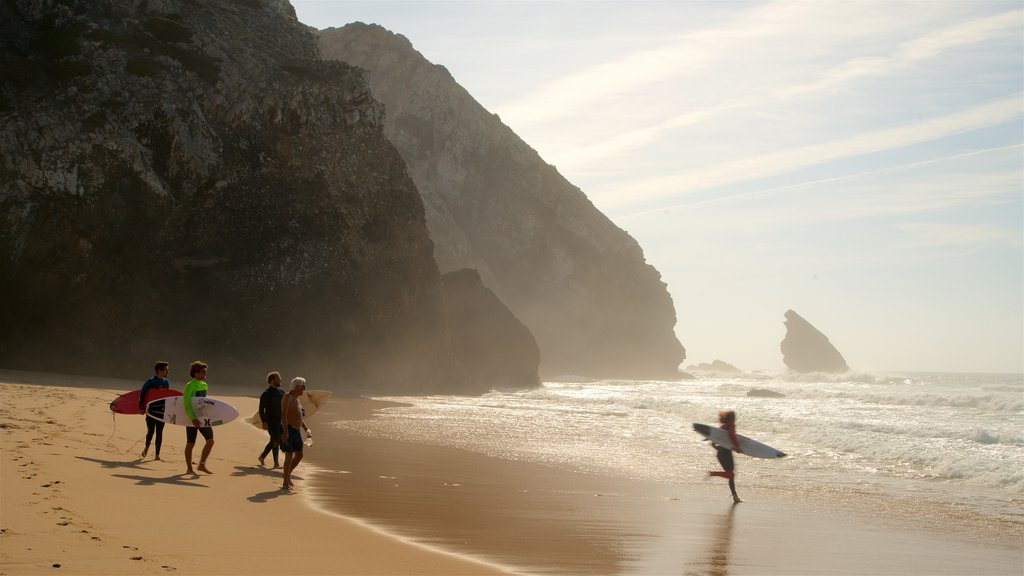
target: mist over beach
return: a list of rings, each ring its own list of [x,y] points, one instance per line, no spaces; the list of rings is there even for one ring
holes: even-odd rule
[[[1012,2],[874,3],[742,2],[368,2],[352,0],[163,0],[129,5],[115,0],[13,0],[0,6],[0,310],[0,574],[11,574],[750,574],[1024,574],[1024,8]]]

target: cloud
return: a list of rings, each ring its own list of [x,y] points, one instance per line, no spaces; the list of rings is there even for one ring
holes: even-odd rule
[[[786,185],[673,204],[617,216],[615,221],[624,221],[660,212],[681,208],[694,208],[713,204],[737,202],[821,187],[869,177],[912,170],[938,164],[948,164],[961,159],[1015,150],[1019,154],[1024,144],[1014,144],[931,158],[914,162]],[[919,211],[923,209],[934,209],[931,203],[940,198],[960,199],[964,200],[981,196],[992,197],[1020,192],[1022,184],[1020,169],[1009,172],[980,174],[969,173],[957,178],[951,178],[943,174],[937,175],[939,182],[928,181],[922,185],[926,187],[922,198],[914,198],[910,204],[897,212]],[[892,205],[876,198],[868,200],[872,213],[878,213],[883,210],[883,206],[890,206],[888,212],[893,213]],[[859,214],[844,207],[843,213],[852,218]],[[949,206],[963,203],[955,200]]]
[[[900,127],[877,130],[842,139],[792,148],[775,152],[736,159],[690,172],[628,182],[618,182],[593,191],[590,196],[605,209],[619,211],[667,200],[702,190],[780,175],[811,166],[862,155],[898,149],[979,129],[1003,124],[1020,118],[1024,112],[1024,93],[1015,95],[951,114]]]
[[[823,59],[809,81],[793,84],[787,83],[777,88],[765,87],[754,95],[734,98],[702,108],[685,112],[652,124],[592,141],[559,154],[558,163],[562,169],[572,172],[618,157],[657,141],[670,132],[684,127],[707,122],[742,109],[762,108],[798,97],[805,97],[821,91],[834,90],[843,85],[865,78],[897,74],[922,61],[939,56],[949,50],[981,42],[989,42],[998,37],[1019,33],[1024,15],[1023,10],[1014,10],[981,18],[928,33],[899,45],[890,56],[852,59],[836,66],[828,59]],[[623,92],[632,90],[643,91],[643,85],[632,88],[626,86],[633,78],[610,74],[608,70],[626,64],[617,62],[601,66],[600,76],[606,84],[609,77],[616,78],[616,89]],[[574,90],[571,78],[564,86],[551,86],[543,98],[552,99],[559,90]],[[658,51],[635,56],[639,60],[658,56]],[[563,99],[576,97],[566,92]],[[664,66],[662,75],[672,67]],[[557,109],[549,108],[547,113],[554,113]],[[513,109],[513,114],[524,114]],[[583,103],[576,101],[577,109]]]

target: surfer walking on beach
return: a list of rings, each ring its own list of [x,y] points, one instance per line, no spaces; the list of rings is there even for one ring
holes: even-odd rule
[[[146,413],[146,407],[145,400],[147,392],[152,389],[169,389],[170,385],[167,376],[169,372],[169,362],[159,361],[154,364],[155,375],[144,383],[139,394],[139,408],[142,413]],[[160,455],[164,422],[146,414],[145,418],[147,429],[145,440],[145,446],[141,455],[143,459],[147,455],[155,434],[155,460],[160,460]],[[162,415],[162,408],[155,408],[158,412],[157,416]]]
[[[281,432],[281,410],[284,393],[280,389],[281,383],[281,376],[277,371],[267,374],[268,387],[261,395],[259,405],[259,415],[264,429],[268,431],[269,440],[259,458],[260,465],[264,467],[266,457],[272,452],[274,469],[280,468],[279,459],[279,451]]]
[[[285,452],[282,490],[292,490],[291,473],[303,458],[303,443],[300,429],[305,429],[309,435],[310,431],[303,421],[303,412],[298,398],[304,393],[306,385],[305,378],[297,377],[291,381],[289,392],[285,394],[281,402],[281,450]]]
[[[205,467],[214,443],[212,427],[208,426],[203,427],[197,418],[192,405],[192,397],[206,397],[208,390],[208,385],[205,381],[208,365],[201,361],[194,361],[190,367],[190,374],[191,380],[186,384],[183,394],[183,404],[187,416],[193,425],[186,427],[186,436],[185,457],[187,465],[186,474],[195,475],[192,465],[192,452],[199,432],[204,436],[204,445],[197,470],[209,474],[213,473]]]
[[[717,476],[727,478],[729,487],[735,504],[742,502],[737,493],[735,485],[735,464],[733,454],[733,450],[713,443],[712,445],[716,448],[718,460],[724,471],[720,472],[710,472],[710,476]],[[720,428],[726,430],[732,445],[736,447],[734,450],[739,453],[743,453],[739,446],[739,442],[736,436],[736,424],[735,426],[736,415],[733,410],[724,410],[719,412],[718,418],[720,423]]]

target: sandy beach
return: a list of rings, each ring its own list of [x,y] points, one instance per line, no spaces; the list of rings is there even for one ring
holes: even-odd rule
[[[329,422],[369,417],[377,402],[336,397],[315,419],[316,442],[297,472],[297,494],[281,493],[279,472],[257,467],[256,458],[266,435],[241,419],[216,429],[216,446],[209,464],[214,475],[183,476],[184,429],[167,425],[161,462],[140,459],[144,427],[141,416],[111,416],[107,403],[139,382],[0,371],[0,434],[3,450],[0,503],[0,574],[487,574],[509,572],[540,574],[1009,574],[1024,574],[1024,538],[1019,525],[984,525],[957,517],[955,511],[916,511],[909,502],[801,500],[766,490],[745,491],[746,503],[733,507],[724,486],[712,481],[670,485],[575,473],[542,465],[491,458],[461,450],[356,436],[328,427]],[[256,410],[258,389],[220,394],[212,381],[213,395],[235,404],[244,418]]]
[[[0,436],[3,456],[0,479],[0,573],[6,575],[37,574],[248,574],[500,574],[497,568],[395,538],[360,523],[313,509],[303,495],[280,492],[280,474],[255,466],[265,434],[240,420],[216,429],[214,450],[208,465],[214,475],[183,476],[184,428],[166,425],[161,461],[140,458],[145,430],[142,416],[112,416],[107,404],[118,395],[142,385],[133,381],[6,372],[0,374]],[[217,395],[235,405],[243,415],[253,414],[259,402],[256,398]],[[299,491],[313,466],[302,465],[296,473]]]

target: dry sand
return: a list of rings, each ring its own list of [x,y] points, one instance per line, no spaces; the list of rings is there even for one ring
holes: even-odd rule
[[[394,538],[357,522],[313,509],[303,495],[281,493],[279,474],[253,466],[266,434],[239,420],[215,429],[215,446],[208,465],[214,475],[184,476],[184,427],[166,425],[161,460],[140,459],[145,428],[142,416],[113,416],[106,405],[119,394],[142,385],[138,382],[7,372],[0,375],[0,439],[3,453],[0,468],[0,573],[7,575],[34,574],[247,574],[477,574],[500,573],[498,568]],[[256,398],[217,396],[228,400],[246,416],[257,410]],[[311,467],[299,466],[297,486],[302,490],[302,477]]]

